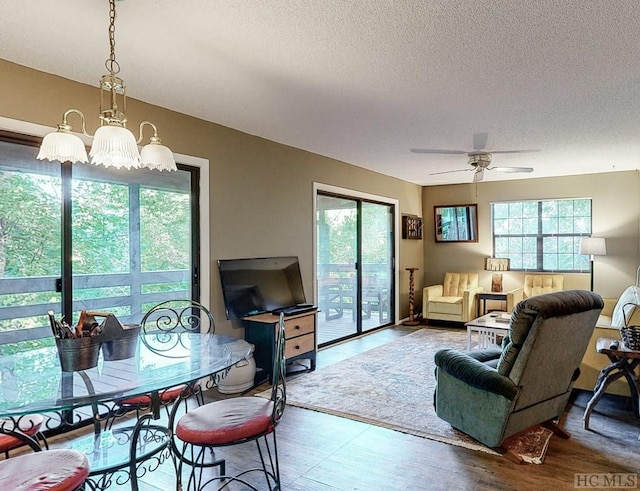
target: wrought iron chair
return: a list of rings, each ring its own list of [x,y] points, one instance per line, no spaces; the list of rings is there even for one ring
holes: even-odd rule
[[[92,469],[87,484],[93,489],[107,489],[113,484],[123,484],[129,480],[132,489],[138,490],[139,465],[145,461],[155,458],[162,462],[165,449],[169,449],[171,442],[171,431],[154,423],[160,407],[165,408],[169,421],[168,428],[172,426],[176,408],[194,394],[201,405],[202,395],[199,382],[172,387],[157,394],[150,393],[119,400],[115,402],[104,422],[105,429],[109,438],[130,444],[132,450],[127,460],[105,458],[98,468]],[[201,341],[203,334],[213,336],[215,327],[213,315],[208,309],[196,301],[188,300],[168,300],[154,306],[144,316],[141,322],[141,335],[140,340],[149,350],[170,358],[185,358],[189,356],[191,347],[191,339],[196,337]],[[137,423],[134,427],[128,426],[114,428],[114,422],[120,417],[135,410]],[[95,420],[93,445],[102,446],[100,439],[106,434],[100,427],[100,421]],[[94,408],[93,413],[97,415],[98,409]]]
[[[9,458],[9,452],[22,446],[27,445],[35,449],[41,446],[48,450],[47,442],[42,433],[40,433],[40,429],[44,420],[43,416],[39,414],[29,414],[21,416],[16,420],[8,418],[0,418],[0,453],[4,453],[5,458]]]
[[[215,324],[213,315],[208,309],[198,302],[191,300],[168,300],[154,306],[145,314],[141,322],[141,340],[148,349],[165,356],[178,357],[188,356],[190,347],[189,337],[194,335],[201,336],[201,332],[212,336],[215,332]],[[113,417],[107,426],[111,427],[116,418],[132,411],[139,417],[141,412],[148,410],[152,404],[152,398],[150,393],[119,400],[113,409]],[[194,386],[182,385],[169,388],[159,393],[160,402],[166,409],[169,416],[168,407],[179,399],[184,399],[193,395],[196,399],[199,405],[204,404],[200,386],[197,382]]]
[[[24,454],[0,462],[0,481],[2,489],[13,490],[36,491],[45,489],[61,491],[72,491],[84,489],[84,484],[90,472],[89,464],[85,455],[77,451],[64,449],[57,449]]]
[[[276,428],[282,417],[286,406],[284,314],[280,314],[275,346],[275,353],[273,366],[271,395],[269,399],[249,396],[228,399],[212,402],[194,409],[180,418],[176,426],[175,435],[182,444],[182,450],[178,450],[179,442],[175,444],[175,449],[179,455],[178,479],[181,479],[184,463],[192,467],[186,489],[201,489],[213,482],[223,483],[218,489],[224,488],[234,481],[242,484],[253,490],[265,489],[247,481],[245,475],[252,472],[262,472],[270,490],[281,490],[281,485],[277,449]],[[225,461],[213,457],[213,449],[241,444],[251,441],[256,442],[261,463],[261,467],[247,469],[234,476],[225,475]],[[203,479],[202,473],[204,468],[220,466],[220,476]],[[210,452],[212,457],[207,459]]]

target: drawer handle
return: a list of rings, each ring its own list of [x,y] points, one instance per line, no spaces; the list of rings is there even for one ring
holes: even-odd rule
[[[297,344],[295,347],[296,350],[299,350],[300,348],[299,344],[298,346]]]
[[[296,325],[294,329],[299,330],[301,329],[300,325]]]

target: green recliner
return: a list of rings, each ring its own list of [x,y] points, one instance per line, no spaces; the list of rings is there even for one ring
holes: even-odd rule
[[[567,404],[573,384],[579,375],[579,367],[604,302],[600,296],[589,291],[568,290],[530,297],[517,304],[512,314],[508,335],[503,339],[502,348],[464,353],[451,349],[440,350],[435,355],[437,385],[435,396],[436,414],[454,427],[490,447],[500,447],[506,438],[536,425],[558,419]]]

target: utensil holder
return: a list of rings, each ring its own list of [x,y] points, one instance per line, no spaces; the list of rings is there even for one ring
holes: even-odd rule
[[[138,344],[138,340],[140,328],[136,325],[126,325],[121,328],[119,333],[115,335],[116,337],[102,343],[102,350],[104,361],[111,361],[127,359],[135,356],[136,351]]]
[[[97,367],[101,343],[96,337],[83,337],[81,338],[67,338],[65,339],[55,338],[58,353],[62,371],[67,372],[79,371]]]

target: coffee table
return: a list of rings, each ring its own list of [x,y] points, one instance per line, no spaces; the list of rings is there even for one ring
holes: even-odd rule
[[[497,337],[503,337],[507,335],[509,331],[509,322],[499,320],[508,318],[509,314],[502,312],[491,312],[466,323],[467,331],[467,350],[476,349],[482,349],[499,348],[500,344]],[[472,344],[475,333],[476,343]]]

